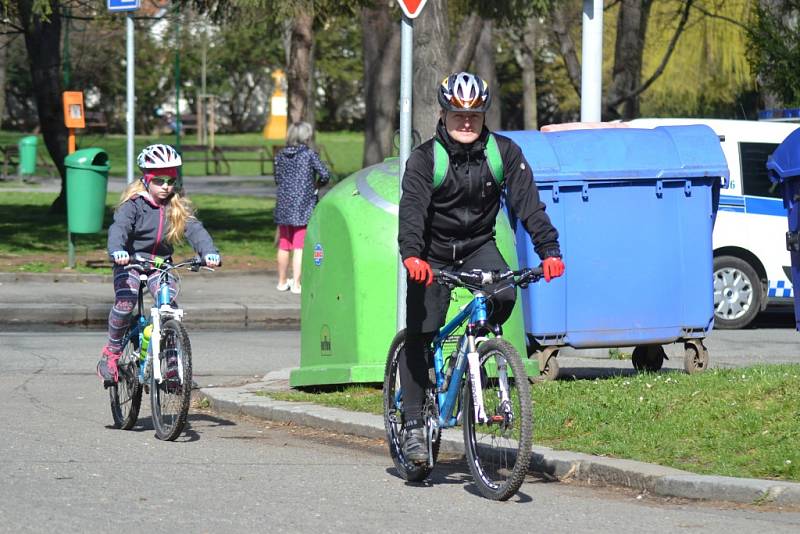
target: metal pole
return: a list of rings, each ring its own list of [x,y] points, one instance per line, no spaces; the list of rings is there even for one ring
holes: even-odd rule
[[[176,144],[175,148],[180,154],[181,150],[181,137],[182,125],[180,107],[180,30],[179,11],[176,10],[175,27],[175,95],[176,117]],[[178,167],[178,188],[182,188],[182,173],[183,167]]]
[[[127,97],[126,108],[127,130],[127,149],[126,153],[127,161],[127,183],[130,184],[134,181],[134,137],[135,133],[134,124],[135,103],[134,98],[134,63],[135,59],[134,50],[134,25],[133,12],[128,12],[126,18],[126,75]]]
[[[601,105],[602,92],[603,30],[603,0],[583,0],[583,22],[582,45],[581,114],[581,122],[597,122],[602,120]]]
[[[204,26],[202,35],[201,74],[201,94],[199,99],[198,112],[198,128],[197,135],[199,144],[207,144],[207,114],[206,109],[207,105],[206,94],[207,57],[208,39],[208,35],[207,28],[204,20]]]
[[[400,136],[399,140],[400,160],[399,193],[402,197],[402,181],[411,148],[413,65],[413,20],[403,15],[401,25],[401,65],[400,88]],[[398,332],[406,327],[406,298],[407,286],[406,273],[398,248],[397,305],[397,328]]]

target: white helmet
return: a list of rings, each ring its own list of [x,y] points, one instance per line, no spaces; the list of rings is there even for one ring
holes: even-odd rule
[[[159,169],[177,167],[182,166],[182,161],[181,157],[178,153],[172,146],[164,144],[156,144],[145,147],[137,158],[137,163],[140,169]]]

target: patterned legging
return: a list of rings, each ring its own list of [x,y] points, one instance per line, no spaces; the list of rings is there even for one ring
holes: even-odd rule
[[[137,303],[139,283],[139,273],[133,269],[126,271],[122,266],[114,265],[113,270],[114,280],[115,302],[110,312],[108,322],[108,350],[117,353],[122,351],[122,339],[129,323],[131,314]],[[158,288],[158,281],[160,273],[155,270],[148,274],[147,287],[154,299]],[[170,301],[172,305],[176,305],[175,300],[177,289],[177,280],[170,275],[169,279],[170,295]]]

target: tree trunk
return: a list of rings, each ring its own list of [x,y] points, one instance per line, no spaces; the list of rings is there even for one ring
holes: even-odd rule
[[[438,121],[440,108],[437,99],[437,91],[442,79],[449,75],[450,62],[448,55],[449,32],[448,25],[447,0],[430,0],[414,23],[414,58],[413,115],[412,124],[414,129],[418,131],[423,142],[433,136]]]
[[[313,37],[313,7],[309,4],[306,9],[299,9],[291,23],[289,59],[287,66],[288,104],[288,118],[290,123],[303,121],[307,118],[308,110],[310,80],[312,59]]]
[[[18,4],[20,23],[24,31],[26,45],[40,126],[46,147],[62,178],[62,187],[59,195],[51,206],[51,211],[57,213],[66,213],[66,195],[64,158],[67,152],[67,131],[64,123],[61,93],[60,44],[61,20],[58,14],[60,9],[58,0],[50,0],[51,14],[49,21],[45,21],[32,13],[34,0],[19,0]]]
[[[617,22],[617,29],[614,62],[611,81],[606,96],[607,102],[615,102],[623,97],[621,114],[616,105],[606,105],[604,114],[606,119],[617,119],[630,120],[639,116],[639,93],[634,93],[641,84],[643,56],[648,19],[652,0],[621,0]]]
[[[476,74],[485,80],[492,93],[492,102],[490,107],[485,116],[485,122],[487,127],[491,130],[497,130],[501,129],[501,95],[497,81],[495,57],[495,49],[493,35],[493,20],[483,20],[482,28],[479,38],[474,59]]]
[[[309,52],[308,77],[307,94],[306,106],[303,120],[311,125],[314,133],[314,138],[316,138],[316,111],[317,103],[316,95],[317,88],[316,77],[314,76],[316,59],[315,56],[316,46],[316,42],[313,38],[313,32],[312,37],[311,46]]]
[[[4,32],[0,34],[0,123],[1,125],[5,114],[6,94],[6,74],[8,58],[8,48],[13,37],[6,32],[11,30],[10,26],[6,24],[0,25],[0,31]]]
[[[448,74],[460,72],[468,70],[474,58],[478,41],[482,34],[481,29],[481,25],[485,22],[474,10],[467,19],[460,25],[456,43],[454,43],[454,49],[451,54],[453,60]]]
[[[575,24],[580,24],[580,16],[576,17],[570,12],[573,2],[562,1],[552,2],[550,11],[551,25],[551,30],[555,40],[559,45],[560,52],[565,65],[567,74],[570,82],[579,97],[581,93],[581,67],[576,50],[574,42],[569,32],[570,28]]]
[[[515,58],[522,71],[523,95],[523,128],[527,130],[534,130],[538,128],[538,119],[536,77],[536,67],[535,60],[541,28],[538,17],[532,15],[526,19],[520,35],[514,38]]]
[[[400,28],[395,17],[386,8],[376,9],[363,8],[361,12],[362,36],[364,63],[365,109],[365,140],[363,162],[364,167],[380,162],[391,154],[393,137],[398,109],[400,75],[398,66],[400,62]]]

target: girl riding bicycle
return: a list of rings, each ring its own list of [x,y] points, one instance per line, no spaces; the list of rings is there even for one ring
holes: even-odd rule
[[[113,278],[115,301],[108,318],[108,340],[102,351],[102,356],[97,366],[97,373],[106,387],[118,381],[117,362],[122,351],[122,339],[137,301],[137,294],[139,286],[139,272],[123,268],[136,255],[150,257],[157,256],[170,259],[175,245],[185,238],[209,267],[220,266],[221,259],[210,235],[195,215],[192,204],[182,191],[177,189],[178,171],[182,164],[181,156],[170,145],[155,144],[147,147],[138,155],[137,163],[143,174],[140,180],[134,182],[123,192],[108,234],[108,253],[113,262]],[[150,272],[147,283],[150,293],[154,296],[157,289],[158,272]],[[171,282],[171,300],[175,297],[175,285]]]

